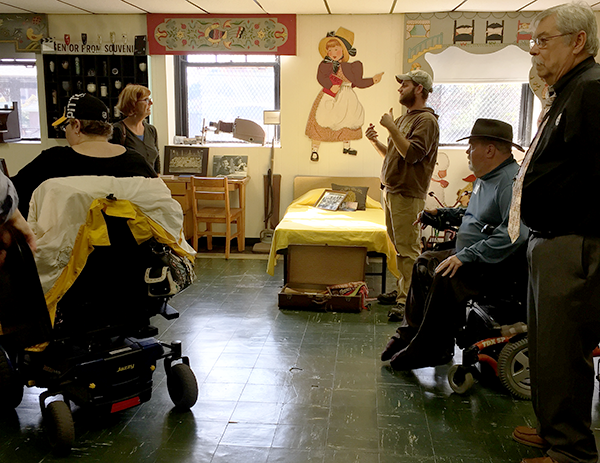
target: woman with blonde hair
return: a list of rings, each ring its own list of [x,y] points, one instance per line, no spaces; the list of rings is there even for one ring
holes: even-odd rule
[[[146,118],[150,115],[153,102],[150,97],[151,91],[146,87],[141,85],[129,84],[121,91],[116,107],[126,118],[114,124],[113,136],[110,142],[116,144],[120,144],[141,154],[154,169],[156,173],[160,173],[160,160],[156,128],[152,125],[146,122]]]

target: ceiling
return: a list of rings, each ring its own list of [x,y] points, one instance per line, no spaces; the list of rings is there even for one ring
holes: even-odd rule
[[[445,12],[452,11],[462,12],[477,11],[484,12],[505,11],[539,11],[564,2],[567,0],[506,0],[502,1],[480,0],[431,0],[420,2],[412,0],[253,0],[96,0],[0,0],[0,13],[90,14],[143,14],[147,13],[170,14],[321,14],[375,14]],[[594,10],[600,11],[600,0],[587,0]]]

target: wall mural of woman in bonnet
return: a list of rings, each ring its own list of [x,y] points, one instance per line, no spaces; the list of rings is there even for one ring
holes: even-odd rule
[[[319,52],[324,59],[318,66],[317,79],[322,88],[316,98],[310,111],[305,133],[312,141],[311,161],[319,161],[318,150],[321,142],[343,142],[343,153],[355,156],[358,152],[350,147],[350,141],[362,139],[362,126],[364,122],[364,110],[352,87],[367,88],[381,81],[383,72],[378,74],[371,78],[363,78],[363,64],[359,61],[349,62],[350,56],[356,56],[356,51],[353,47],[354,33],[340,26],[336,32],[330,32],[319,42]]]

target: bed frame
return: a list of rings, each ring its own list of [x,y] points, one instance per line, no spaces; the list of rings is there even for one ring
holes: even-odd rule
[[[311,190],[318,188],[331,188],[331,184],[334,183],[341,185],[356,186],[365,186],[369,187],[367,194],[370,197],[381,203],[381,186],[379,177],[348,177],[326,176],[295,176],[293,186],[293,197],[296,199]],[[387,257],[385,254],[376,252],[369,252],[367,256],[381,258],[381,272],[369,272],[365,275],[377,276],[381,277],[381,292],[386,293],[387,261]],[[284,284],[287,284],[287,249],[283,249],[278,252],[284,255]]]

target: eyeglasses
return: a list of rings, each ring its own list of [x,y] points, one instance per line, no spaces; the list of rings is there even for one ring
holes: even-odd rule
[[[144,102],[148,104],[152,104],[153,103],[152,99],[148,97],[149,98],[144,98],[137,101],[140,102]]]
[[[545,49],[547,46],[549,41],[552,39],[574,34],[571,31],[570,33],[560,34],[552,36],[542,37],[538,37],[530,40],[530,48],[533,48],[534,45],[536,45],[541,49]]]

